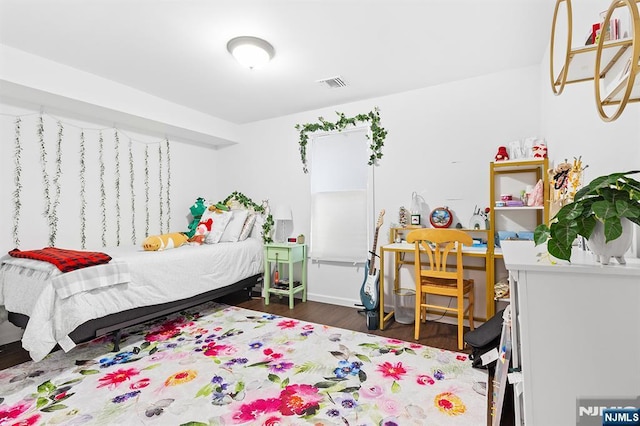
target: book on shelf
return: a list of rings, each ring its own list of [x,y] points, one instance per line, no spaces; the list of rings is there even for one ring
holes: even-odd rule
[[[604,41],[618,40],[621,38],[620,27],[620,18],[611,18],[606,26],[603,22],[599,22],[592,24],[592,26],[586,37],[585,45],[592,45],[597,43],[601,34],[604,34]]]

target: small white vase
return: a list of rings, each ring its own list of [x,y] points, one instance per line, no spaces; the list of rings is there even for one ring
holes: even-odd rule
[[[592,234],[587,241],[587,244],[592,253],[596,254],[596,260],[604,265],[608,265],[611,257],[613,257],[621,264],[627,264],[623,256],[629,249],[632,243],[633,235],[633,223],[625,218],[621,218],[622,229],[622,233],[620,237],[614,240],[605,243],[604,224],[598,220]]]

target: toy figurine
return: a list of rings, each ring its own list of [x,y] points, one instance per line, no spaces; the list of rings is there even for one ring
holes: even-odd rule
[[[500,146],[499,148],[498,146],[498,151],[496,155],[495,156],[495,161],[500,161],[509,160],[509,156],[507,150],[505,146]]]
[[[534,158],[547,158],[547,147],[545,143],[541,142],[533,146],[533,154]]]
[[[408,223],[408,218],[409,214],[407,210],[404,206],[401,206],[399,212],[399,221],[400,227],[406,227]]]

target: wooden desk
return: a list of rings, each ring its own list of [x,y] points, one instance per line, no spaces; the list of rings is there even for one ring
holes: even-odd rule
[[[384,245],[380,247],[380,265],[379,288],[380,330],[384,330],[385,322],[391,318],[394,314],[393,309],[385,315],[384,310],[385,253],[393,253],[393,290],[394,292],[400,288],[399,275],[400,268],[404,265],[414,265],[414,260],[408,261],[404,260],[404,255],[408,253],[413,253],[415,249],[414,244],[403,242]],[[487,313],[491,313],[494,309],[493,286],[493,259],[486,247],[463,247],[463,256],[482,258],[484,259],[484,267],[470,266],[464,269],[481,270],[485,271],[487,291]],[[485,320],[488,318],[476,318],[479,320]],[[489,298],[489,290],[492,294]]]

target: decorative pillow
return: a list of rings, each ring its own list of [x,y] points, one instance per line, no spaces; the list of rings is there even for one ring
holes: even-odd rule
[[[210,217],[213,221],[210,232],[205,235],[205,244],[214,244],[219,242],[231,218],[232,214],[230,211],[213,210],[207,209],[202,216],[201,221],[207,221]]]
[[[248,214],[238,239],[238,241],[244,241],[250,235],[256,221],[257,214],[254,212],[252,212]]]
[[[224,231],[220,240],[222,242],[237,242],[241,233],[249,212],[245,209],[240,209],[236,210],[232,210],[231,213],[232,213],[231,218]]]
[[[262,228],[265,221],[265,216],[262,214],[256,213],[256,218],[251,232],[250,235],[251,238],[261,238],[263,228]]]

